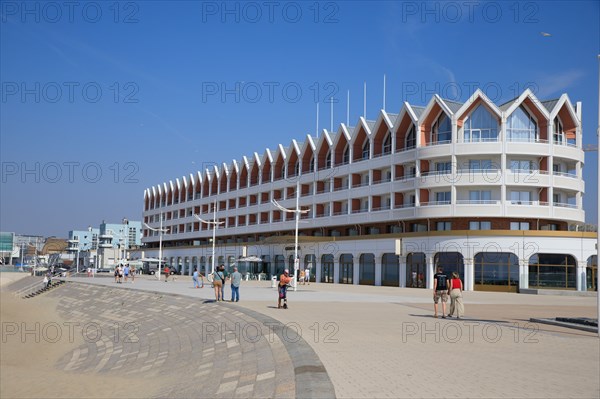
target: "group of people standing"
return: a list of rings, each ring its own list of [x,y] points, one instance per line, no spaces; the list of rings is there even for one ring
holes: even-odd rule
[[[240,297],[239,290],[242,280],[242,276],[237,267],[233,267],[233,272],[229,275],[225,270],[224,265],[220,265],[212,274],[212,283],[214,290],[216,301],[224,301],[226,281],[229,279],[231,288],[231,302],[239,302]],[[194,275],[198,272],[195,270]],[[197,283],[196,279],[195,283]],[[202,285],[203,287],[203,280]]]
[[[434,317],[438,318],[438,303],[441,298],[442,304],[442,318],[451,317],[456,313],[457,320],[464,316],[464,305],[462,299],[463,284],[457,272],[453,272],[449,280],[447,274],[443,272],[443,267],[438,266],[437,271],[434,275],[434,292],[433,296],[434,304]],[[450,299],[450,310],[446,317],[446,303],[449,295]]]
[[[116,284],[117,283],[122,283],[124,277],[124,282],[127,283],[130,276],[131,276],[131,283],[133,283],[135,278],[135,275],[136,271],[135,266],[129,266],[129,264],[126,264],[123,266],[119,264],[115,269],[114,275]]]

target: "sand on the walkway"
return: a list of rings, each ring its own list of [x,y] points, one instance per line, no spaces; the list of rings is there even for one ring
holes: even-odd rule
[[[0,342],[0,398],[7,398],[123,398],[155,396],[159,388],[159,382],[148,378],[140,378],[139,374],[134,378],[113,373],[77,373],[60,370],[55,367],[56,361],[82,345],[95,345],[85,342],[80,331],[75,330],[69,338],[69,329],[56,311],[58,300],[44,295],[30,299],[21,299],[8,292],[0,292],[0,318],[2,325],[2,338]],[[58,339],[57,329],[55,322],[61,327],[61,335]],[[23,327],[35,331],[27,334],[23,332]],[[84,320],[67,320],[71,322],[87,322]],[[39,329],[34,328],[39,323]]]

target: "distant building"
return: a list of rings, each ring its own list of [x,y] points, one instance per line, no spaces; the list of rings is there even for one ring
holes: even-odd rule
[[[140,221],[130,221],[127,219],[123,219],[122,223],[118,224],[107,223],[103,221],[100,225],[98,236],[98,247],[99,267],[106,267],[113,266],[120,261],[124,259],[128,259],[128,255],[129,251],[138,249],[141,245],[141,234],[142,230]]]
[[[100,229],[90,227],[86,230],[73,230],[69,231],[68,242],[69,245],[67,249],[71,254],[72,252],[75,261],[75,265],[79,264],[80,267],[86,267],[93,263],[93,259],[97,254],[99,239]]]

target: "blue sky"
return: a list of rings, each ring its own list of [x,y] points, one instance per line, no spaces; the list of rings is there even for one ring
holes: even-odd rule
[[[69,230],[127,219],[141,220],[144,188],[203,169],[207,164],[229,162],[298,139],[316,130],[315,103],[320,102],[319,128],[329,128],[331,122],[329,97],[334,97],[334,126],[346,121],[346,93],[350,91],[350,125],[354,125],[363,111],[363,83],[367,82],[367,117],[374,120],[382,106],[384,73],[386,77],[386,111],[398,113],[404,100],[422,106],[436,92],[451,100],[467,100],[475,86],[483,89],[497,104],[514,97],[529,86],[542,99],[555,98],[566,91],[573,102],[583,101],[584,144],[595,143],[598,113],[598,69],[600,8],[598,1],[498,2],[285,2],[80,2],[70,7],[62,2],[24,2],[2,1],[0,12],[0,151],[2,166],[0,201],[0,230],[26,234],[66,236]],[[585,166],[586,192],[584,200],[587,222],[597,223],[597,153],[587,153]]]

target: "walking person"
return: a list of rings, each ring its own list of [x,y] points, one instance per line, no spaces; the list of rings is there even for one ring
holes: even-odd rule
[[[224,265],[220,265],[219,267],[219,271],[221,272],[223,276],[221,290],[221,299],[223,302],[225,295],[225,282],[228,278],[228,275],[225,269],[225,267]]]
[[[461,280],[457,272],[453,272],[452,277],[449,283],[448,292],[450,299],[450,310],[448,316],[452,318],[456,310],[457,316],[457,320],[464,316],[464,305],[462,299],[462,295],[463,285]]]
[[[124,278],[125,283],[127,283],[129,277],[130,271],[129,264],[126,264],[123,270]]]
[[[238,302],[239,300],[239,289],[242,279],[242,274],[238,272],[238,268],[234,266],[233,271],[233,272],[230,277],[231,283],[231,289],[232,293],[231,302]]]
[[[132,264],[130,271],[131,277],[131,281],[132,285],[134,283],[135,275],[137,271],[134,264],[133,266]]]
[[[220,270],[219,266],[213,273],[213,284],[215,295],[216,302],[217,301],[222,301],[223,299],[223,292],[222,287],[225,281],[224,273]]]
[[[311,268],[309,267],[305,269],[305,283],[309,284],[310,286],[310,276]]]
[[[165,276],[165,282],[169,281],[168,280],[169,274],[170,276],[170,270],[168,266],[165,266],[164,270]]]
[[[199,279],[199,274],[196,267],[194,269],[192,277],[194,285],[194,288],[200,288]]]
[[[279,285],[278,290],[278,309],[282,308],[281,302],[283,299],[283,308],[286,309],[288,308],[287,303],[287,285],[291,282],[291,278],[289,275],[289,270],[285,269],[283,274],[280,277]]]
[[[434,274],[434,292],[433,296],[434,304],[434,317],[437,318],[438,316],[438,303],[441,297],[442,303],[442,318],[446,318],[446,304],[448,296],[447,294],[448,290],[447,283],[448,279],[447,275],[443,272],[443,268],[439,265],[437,268],[437,273]]]

